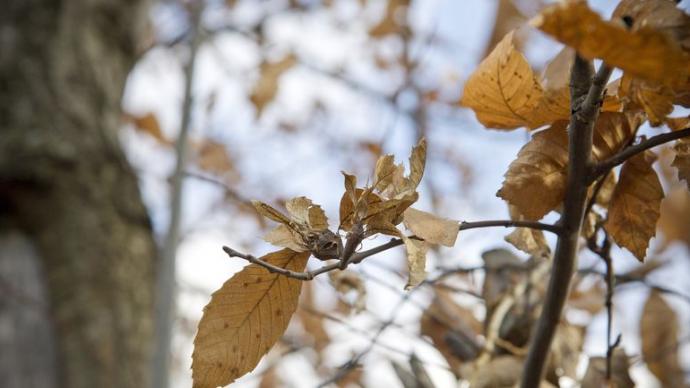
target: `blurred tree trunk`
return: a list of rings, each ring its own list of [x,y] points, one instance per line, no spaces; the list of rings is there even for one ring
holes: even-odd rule
[[[139,0],[7,0],[0,15],[0,350],[0,380],[4,388],[25,387],[144,387],[148,386],[153,327],[153,291],[156,250],[146,209],[141,200],[136,177],[119,147],[117,132],[120,122],[120,102],[127,76],[136,59],[147,16],[147,3]]]

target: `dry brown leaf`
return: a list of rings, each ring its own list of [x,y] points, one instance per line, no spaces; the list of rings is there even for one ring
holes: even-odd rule
[[[619,90],[619,96],[627,109],[640,109],[644,110],[652,126],[657,126],[661,125],[665,122],[666,118],[673,110],[673,104],[676,94],[667,86],[642,79],[634,78],[627,74],[623,74]]]
[[[586,311],[593,316],[603,309],[605,300],[605,290],[601,281],[598,281],[586,289],[574,288],[569,295],[567,303],[568,307]]]
[[[547,129],[536,133],[531,140],[519,152],[517,157],[508,168],[502,188],[496,194],[511,205],[516,207],[518,212],[527,220],[538,220],[555,208],[562,202],[565,195],[567,168],[568,140],[566,130],[568,123],[560,120]],[[602,112],[595,125],[593,137],[593,156],[598,162],[609,157],[626,145],[634,135],[640,123],[639,116],[613,112]]]
[[[536,257],[550,257],[550,250],[543,231],[541,230],[529,228],[515,228],[512,232],[505,237],[505,241],[522,251]],[[516,207],[508,205],[511,219],[516,220],[523,220],[524,218],[519,212]]]
[[[469,380],[469,385],[473,388],[504,388],[513,387],[519,381],[522,371],[524,361],[518,357],[510,356],[498,356],[487,363],[481,366],[476,370],[472,374]]]
[[[531,24],[561,42],[576,49],[581,55],[589,59],[598,58],[613,66],[620,68],[630,75],[671,85],[685,84],[690,71],[690,57],[672,37],[662,31],[646,25],[634,30],[628,30],[622,21],[605,21],[595,12],[590,9],[585,0],[569,0],[558,3],[547,8],[531,21]]]
[[[213,294],[211,300],[204,310],[194,342],[193,360],[192,364],[194,387],[200,388],[224,386],[254,369],[263,355],[267,353],[287,328],[290,318],[296,309],[302,283],[301,281],[270,272],[265,268],[255,264],[250,264],[230,279],[217,291]],[[276,266],[294,271],[304,271],[309,254],[284,249],[262,256],[263,260]]]
[[[581,385],[582,388],[600,388],[604,387],[627,388],[634,388],[635,384],[629,374],[629,359],[622,348],[616,348],[613,353],[611,367],[611,379],[608,383],[606,380],[606,357],[590,357],[589,364]]]
[[[404,213],[403,224],[415,235],[428,242],[434,244],[440,244],[450,247],[454,246],[459,230],[459,222],[439,217],[427,212],[417,210],[413,208],[408,208]]]
[[[417,286],[423,282],[426,278],[426,272],[425,268],[426,264],[426,255],[428,248],[427,242],[410,238],[401,235],[407,252],[408,276],[408,281],[405,287],[406,291]]]
[[[173,143],[163,134],[158,120],[154,113],[149,112],[143,115],[135,115],[127,113],[123,114],[125,120],[133,124],[135,128],[151,136],[162,144],[165,145],[170,145]]]
[[[265,217],[274,221],[286,225],[291,225],[291,220],[279,211],[267,204],[257,200],[251,200],[252,204],[258,213]]]
[[[228,153],[225,145],[212,140],[206,139],[198,145],[197,163],[200,169],[217,174],[224,174],[233,173],[235,169],[234,164]]]
[[[660,215],[660,205],[664,195],[658,176],[652,166],[654,155],[647,151],[632,158],[625,162],[620,173],[620,180],[614,191],[608,213],[608,219],[604,226],[606,230],[618,245],[627,249],[633,253],[638,260],[643,261],[645,257],[649,241],[655,234],[657,221]]]
[[[334,288],[343,296],[353,292],[356,296],[353,303],[347,303],[352,308],[351,312],[358,313],[362,311],[366,308],[366,300],[367,294],[365,285],[360,276],[355,272],[347,270],[335,271],[329,272],[329,279]]]
[[[552,383],[557,384],[560,378],[565,376],[574,379],[577,377],[577,368],[584,341],[585,328],[562,322],[558,327],[555,337],[551,346],[551,350],[547,372],[547,379]]]
[[[383,192],[391,184],[393,180],[393,176],[395,172],[396,168],[393,155],[388,154],[380,157],[377,161],[375,168],[374,178],[374,182],[372,186],[377,192]]]
[[[498,191],[497,195],[516,208],[527,220],[538,220],[555,208],[562,202],[565,191],[568,140],[566,130],[567,122],[561,120],[545,130],[536,133],[532,138],[519,152],[517,157],[510,165],[506,173],[502,188]]]
[[[518,271],[513,270],[522,264],[521,260],[509,251],[504,249],[493,249],[483,253],[482,258],[484,262],[485,272],[485,278],[482,287],[482,298],[484,299],[487,311],[486,316],[485,323],[488,324],[495,308],[500,302],[505,293],[511,289],[519,280],[521,276]]]
[[[676,168],[678,172],[678,180],[685,180],[686,186],[690,190],[690,138],[683,138],[676,141],[673,147],[675,154],[672,164],[672,166]]]
[[[346,191],[341,198],[339,207],[340,221],[340,229],[348,231],[352,228],[354,222],[363,220],[367,215],[367,210],[369,206],[372,206],[383,201],[381,197],[369,190],[359,189],[354,189],[354,201],[353,201],[351,192]]]
[[[315,204],[308,198],[301,196],[288,200],[286,203],[286,208],[291,216],[292,219],[299,224],[308,226],[308,229],[320,231],[328,229],[328,221],[324,211],[320,206]]]
[[[612,18],[617,19],[621,19],[626,18],[630,29],[635,31],[643,27],[650,27],[667,34],[682,47],[686,50],[690,49],[690,16],[676,6],[679,1],[659,0],[622,0],[613,12]]]
[[[544,124],[535,125],[535,122],[546,121],[534,116],[535,110],[543,96],[542,88],[525,57],[516,50],[514,43],[514,33],[512,32],[505,36],[488,57],[481,62],[476,70],[466,82],[460,104],[473,109],[479,121],[488,128],[505,129],[513,129],[524,126],[531,127],[536,127]]]
[[[299,318],[304,330],[304,333],[311,338],[312,345],[318,356],[317,365],[320,365],[324,355],[323,352],[328,345],[330,344],[331,340],[329,335],[325,328],[324,321],[324,315],[318,313],[318,308],[315,303],[314,292],[314,282],[304,282],[299,308],[296,314]]]
[[[666,120],[666,124],[672,131],[676,131],[684,129],[690,127],[690,116],[685,116],[687,117],[667,117]]]
[[[257,116],[260,116],[265,106],[273,100],[277,92],[279,79],[283,74],[297,63],[297,59],[293,54],[289,54],[277,62],[263,62],[260,67],[260,78],[254,87],[250,95],[250,100],[256,108]]]
[[[264,236],[264,240],[269,243],[279,247],[289,248],[298,252],[304,252],[309,250],[298,233],[285,225],[279,225]]]
[[[685,376],[679,360],[678,341],[678,335],[679,329],[677,316],[673,309],[667,304],[659,292],[652,291],[644,306],[640,326],[641,347],[642,357],[650,371],[657,377],[664,387],[685,387]]]

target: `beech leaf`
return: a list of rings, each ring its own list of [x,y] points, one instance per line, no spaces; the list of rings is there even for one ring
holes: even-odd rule
[[[265,106],[273,100],[277,92],[279,79],[283,74],[297,63],[297,59],[293,54],[289,54],[277,62],[263,62],[260,67],[260,79],[254,86],[249,98],[256,108],[257,112],[257,116],[260,116]]]
[[[439,217],[427,212],[422,211],[412,208],[408,208],[404,213],[403,224],[418,237],[432,244],[439,244],[450,247],[454,246],[459,230],[459,225],[458,221],[451,220]]]
[[[296,309],[302,283],[301,281],[270,272],[265,268],[255,264],[250,264],[234,276],[212,295],[211,300],[204,310],[194,342],[194,351],[192,356],[193,384],[194,388],[213,388],[229,384],[255,368],[262,356],[266,354],[286,330],[291,317]],[[300,253],[287,249],[264,255],[261,259],[276,266],[294,271],[303,271],[310,253]]]
[[[647,151],[626,161],[621,170],[619,183],[616,185],[608,212],[608,219],[604,226],[616,243],[632,252],[639,261],[644,261],[649,241],[655,234],[657,221],[660,215],[660,205],[664,195],[658,176],[652,167],[654,155]]]
[[[678,180],[685,180],[686,186],[690,191],[690,138],[683,138],[676,141],[673,147],[675,154],[672,164],[678,171]]]
[[[408,275],[409,277],[405,289],[408,290],[417,286],[423,282],[426,278],[426,273],[425,269],[426,263],[426,254],[428,249],[428,245],[425,241],[409,238],[405,236],[400,236],[403,240],[407,253]]]
[[[501,40],[488,57],[483,60],[465,84],[461,105],[473,109],[479,121],[486,127],[500,129],[513,129],[524,126],[534,126],[531,116],[543,96],[542,88],[525,57],[515,48],[513,31]]]
[[[685,376],[679,360],[679,353],[677,349],[679,328],[677,315],[674,311],[665,301],[659,292],[652,291],[649,296],[644,306],[640,325],[641,347],[642,357],[650,371],[657,377],[664,387],[685,387]]]
[[[594,11],[590,9],[585,0],[567,0],[553,5],[545,9],[529,23],[560,42],[577,50],[583,57],[591,59],[598,58],[634,76],[671,85],[685,83],[690,72],[690,55],[682,50],[681,46],[668,34],[649,26],[643,26],[635,30],[629,30],[621,20],[605,21]]]

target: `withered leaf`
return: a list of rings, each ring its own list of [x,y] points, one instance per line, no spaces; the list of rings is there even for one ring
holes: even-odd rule
[[[641,346],[642,356],[650,371],[657,377],[664,387],[685,387],[685,376],[679,360],[678,341],[678,335],[679,329],[677,316],[673,309],[666,303],[660,293],[652,290],[644,306],[640,326]]]
[[[678,180],[685,180],[687,189],[690,189],[690,138],[683,138],[676,141],[673,147],[675,154],[672,164],[678,171]]]
[[[274,208],[267,204],[257,200],[251,200],[252,204],[258,213],[267,218],[279,223],[286,225],[291,225],[292,221],[280,212]]]
[[[265,241],[276,246],[288,248],[298,252],[304,252],[308,250],[308,248],[298,233],[285,225],[279,225],[264,236]]]
[[[685,83],[690,72],[690,57],[670,35],[650,26],[643,26],[635,30],[628,30],[622,21],[604,21],[597,13],[590,9],[585,0],[568,0],[553,5],[545,9],[531,21],[531,24],[561,42],[576,49],[581,55],[589,59],[598,58],[613,66],[620,68],[630,75],[671,85]]]
[[[607,383],[606,376],[606,366],[607,362],[605,357],[590,357],[588,367],[582,382],[582,388],[600,388],[608,386],[618,388],[634,388],[635,384],[629,374],[629,370],[630,366],[629,359],[622,348],[616,348],[613,352],[611,366],[611,379]]]
[[[512,232],[505,237],[505,241],[522,251],[536,257],[546,257],[550,256],[550,250],[543,231],[541,230],[529,228],[515,228]],[[509,205],[511,219],[516,220],[523,220],[524,218],[519,212],[516,207]]]
[[[383,19],[369,30],[369,36],[376,38],[380,38],[390,34],[398,34],[402,32],[405,25],[406,25],[407,9],[410,3],[410,0],[389,0],[387,3],[387,7]]]
[[[425,241],[409,238],[405,236],[400,236],[403,240],[407,253],[408,275],[408,281],[405,287],[406,290],[416,287],[426,279],[426,273],[425,269],[426,263],[426,254],[428,249],[428,245]]]
[[[524,56],[516,50],[514,43],[514,33],[512,32],[505,36],[488,57],[483,60],[465,84],[461,105],[473,109],[479,121],[486,127],[500,129],[513,129],[524,126],[533,127],[535,121],[532,116],[543,95],[542,87]]]
[[[134,125],[136,129],[148,134],[159,142],[164,145],[170,145],[172,142],[163,134],[158,120],[155,114],[151,112],[149,112],[143,115],[137,115],[126,113],[124,113],[124,119]]]
[[[503,37],[512,31],[517,29],[522,26],[527,19],[515,5],[514,0],[501,0],[498,2],[494,26],[489,41],[486,47],[486,52],[483,57],[487,56],[500,41]],[[522,47],[525,40],[523,34],[518,33],[514,40],[515,45],[517,46],[518,50]]]
[[[293,54],[289,54],[277,62],[263,62],[260,67],[260,78],[254,86],[249,98],[256,108],[257,112],[257,116],[260,116],[265,106],[273,100],[277,92],[279,79],[283,74],[297,63],[297,59]]]
[[[643,79],[635,78],[627,74],[623,74],[618,93],[622,101],[626,106],[627,109],[633,109],[640,108],[645,111],[652,126],[658,126],[664,123],[667,117],[673,110],[673,103],[677,94],[672,89],[665,85],[652,82]]]
[[[302,282],[282,275],[271,273],[265,268],[255,264],[251,264],[234,276],[212,295],[212,299],[205,308],[194,342],[194,351],[192,356],[193,384],[195,388],[213,388],[230,384],[236,379],[252,370],[286,330],[291,317],[296,309]],[[304,271],[309,254],[295,252],[288,248],[262,256],[263,260],[279,267],[295,271]]]
[[[298,224],[305,225],[312,230],[323,230],[328,229],[328,221],[324,211],[320,206],[315,204],[308,198],[302,196],[291,199],[286,202],[286,207],[292,219]]]
[[[217,174],[226,174],[234,171],[234,164],[228,153],[226,146],[221,143],[208,139],[207,139],[200,143],[198,147],[197,164],[203,170]]]
[[[498,356],[487,363],[479,367],[471,376],[469,380],[471,388],[483,388],[510,387],[514,386],[519,380],[522,373],[523,360],[513,356]]]
[[[604,226],[616,243],[632,252],[638,260],[643,261],[645,257],[649,241],[655,234],[657,221],[660,215],[660,205],[664,195],[658,176],[652,167],[654,156],[648,151],[630,159],[623,165],[620,175],[620,180],[614,191],[608,213],[608,219]]]
[[[418,237],[432,244],[439,244],[451,247],[454,245],[459,231],[459,225],[458,221],[451,220],[439,217],[427,212],[417,210],[413,208],[408,208],[404,213],[403,224]]]

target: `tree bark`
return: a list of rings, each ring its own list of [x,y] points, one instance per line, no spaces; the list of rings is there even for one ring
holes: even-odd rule
[[[143,387],[148,386],[152,333],[154,269],[157,254],[147,213],[140,196],[137,179],[120,148],[117,133],[120,122],[120,103],[127,76],[137,57],[137,44],[141,42],[147,15],[147,3],[139,0],[108,1],[104,0],[8,0],[0,13],[0,231],[12,236],[18,230],[28,238],[27,246],[35,247],[36,270],[29,270],[18,262],[24,256],[3,254],[3,276],[12,278],[28,271],[36,281],[44,282],[46,305],[47,327],[15,325],[19,338],[40,330],[35,339],[43,344],[30,346],[14,353],[18,366],[44,348],[53,353],[55,387]],[[14,375],[25,371],[0,367],[0,382],[13,381]],[[15,319],[10,314],[22,314],[22,308],[0,310],[0,318]],[[13,294],[1,293],[0,301],[7,305]],[[14,299],[10,302],[30,310],[29,303]],[[27,382],[22,387],[47,386],[39,382]],[[34,373],[41,373],[39,362]]]

